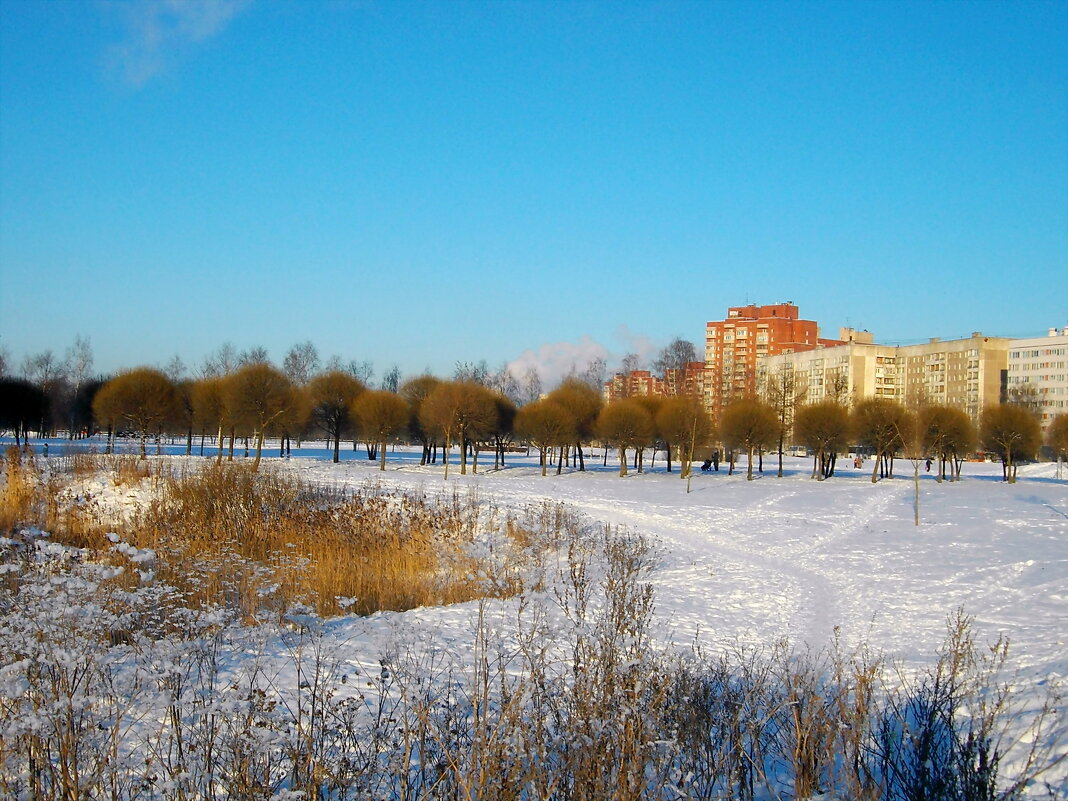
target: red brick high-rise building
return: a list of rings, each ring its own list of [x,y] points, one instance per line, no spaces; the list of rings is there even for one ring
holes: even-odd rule
[[[772,305],[761,306],[751,305],[729,308],[726,320],[707,322],[706,333],[705,365],[707,372],[705,391],[706,406],[716,415],[734,398],[756,394],[757,360],[766,356],[811,350],[820,345],[826,346],[840,344],[838,340],[824,340],[819,338],[819,326],[815,321],[799,319],[798,306],[788,302]]]

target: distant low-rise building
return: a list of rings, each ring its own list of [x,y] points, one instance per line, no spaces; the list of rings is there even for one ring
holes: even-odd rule
[[[703,362],[690,362],[680,369],[668,369],[662,379],[645,370],[639,370],[616,374],[604,384],[603,394],[606,402],[634,396],[647,396],[670,397],[688,395],[699,398],[704,398],[707,371]]]
[[[1056,415],[1068,413],[1068,328],[1050,328],[1046,337],[1019,339],[1010,340],[1008,347],[1006,391],[1008,399],[1031,406],[1039,416],[1044,432]]]

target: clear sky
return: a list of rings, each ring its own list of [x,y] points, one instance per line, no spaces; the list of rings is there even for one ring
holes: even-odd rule
[[[792,300],[831,337],[842,324],[868,329],[886,343],[983,333],[1023,337],[1068,324],[1068,2],[374,2],[259,0],[0,0],[0,344],[16,367],[27,353],[65,350],[77,335],[90,338],[99,371],[166,362],[177,353],[192,367],[227,340],[239,349],[262,345],[277,362],[296,341],[314,341],[322,355],[374,361],[379,374],[395,362],[407,376],[427,368],[447,376],[457,361],[544,362],[547,374],[602,352],[612,366],[628,350],[651,352],[677,335],[701,344],[705,321],[724,317],[727,306]]]

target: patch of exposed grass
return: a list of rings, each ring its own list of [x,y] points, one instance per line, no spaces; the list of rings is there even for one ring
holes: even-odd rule
[[[122,580],[130,588],[155,581],[177,589],[183,602],[197,607],[226,606],[249,620],[264,613],[281,614],[295,603],[304,604],[325,615],[407,609],[511,594],[521,587],[525,571],[568,518],[565,513],[548,509],[513,517],[475,495],[445,491],[436,496],[389,490],[372,483],[353,491],[310,485],[284,473],[214,462],[196,470],[174,470],[130,457],[92,456],[68,475],[85,479],[90,458],[115,486],[131,486],[149,481],[146,504],[124,523],[104,514],[92,500],[70,489],[63,474],[44,481],[18,452],[4,462],[10,473],[0,497],[5,531],[24,523],[47,529],[55,541],[91,551],[93,559],[126,567]],[[153,553],[131,566],[123,549],[128,546]]]

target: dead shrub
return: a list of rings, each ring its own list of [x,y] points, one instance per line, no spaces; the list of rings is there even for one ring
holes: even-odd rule
[[[8,532],[14,530],[17,526],[35,524],[37,520],[36,508],[41,498],[41,477],[31,454],[25,453],[17,446],[9,444],[0,460],[2,464],[3,484],[0,488],[0,531]]]

